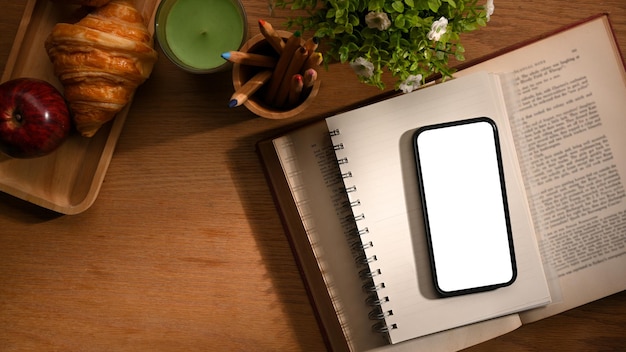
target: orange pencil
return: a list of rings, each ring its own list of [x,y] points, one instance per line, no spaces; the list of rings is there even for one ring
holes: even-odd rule
[[[288,39],[275,67],[267,89],[265,100],[270,105],[274,102],[279,89],[285,75],[285,73],[292,59],[294,54],[300,47],[301,39],[301,35],[299,31],[295,31]]]
[[[277,58],[270,56],[253,53],[244,52],[236,51],[230,51],[222,54],[221,53],[221,57],[231,62],[236,63],[253,66],[271,68],[275,67],[277,62]]]
[[[229,102],[229,107],[234,107],[239,106],[242,104],[269,80],[272,74],[272,70],[265,70],[256,74],[249,80],[244,84],[231,96],[231,100]]]
[[[308,57],[308,53],[305,47],[300,47],[293,55],[277,93],[273,101],[275,106],[279,107],[284,106],[287,102],[290,84],[291,77],[296,74],[300,72],[302,68],[304,63]]]
[[[290,106],[295,106],[299,100],[304,86],[303,80],[303,76],[299,74],[296,74],[292,76],[290,84],[290,88],[288,96],[288,100],[287,104]]]
[[[260,31],[266,39],[275,50],[277,53],[281,54],[285,46],[285,42],[282,39],[274,29],[272,25],[268,22],[261,19],[258,20]]]

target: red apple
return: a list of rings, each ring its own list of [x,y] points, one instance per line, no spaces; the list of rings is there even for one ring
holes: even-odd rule
[[[46,81],[32,78],[18,78],[0,84],[0,150],[11,157],[20,158],[29,158],[42,156],[50,153],[59,147],[70,134],[71,120],[67,104],[63,96],[56,88]]]

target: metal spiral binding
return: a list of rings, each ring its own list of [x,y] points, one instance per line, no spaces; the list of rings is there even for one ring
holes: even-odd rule
[[[392,330],[398,328],[396,324],[387,325],[384,321],[380,321],[372,326],[372,330],[375,332],[382,333],[388,333]]]
[[[366,292],[376,292],[381,290],[385,288],[385,284],[384,283],[376,284],[372,282],[368,282],[368,283],[363,284],[362,289]]]
[[[386,317],[394,315],[392,310],[384,311],[381,306],[377,306],[376,308],[371,311],[368,315],[371,321],[372,320],[384,320]]]
[[[369,280],[378,275],[382,274],[381,270],[379,269],[371,270],[368,268],[364,269],[362,269],[359,273],[359,277],[360,277],[362,281]]]
[[[364,253],[359,253],[355,258],[355,262],[360,265],[366,265],[375,262],[377,259],[376,255],[371,256],[369,257]]]
[[[378,307],[385,303],[389,302],[389,297],[387,296],[380,298],[375,294],[370,294],[366,300],[365,301],[367,305],[374,307]]]
[[[355,251],[368,249],[373,247],[373,242],[371,241],[364,243],[363,243],[359,241],[354,241],[354,242],[351,246],[352,250]]]
[[[356,235],[359,236],[361,236],[369,233],[369,229],[370,228],[366,227],[362,229],[357,229],[356,231]]]
[[[376,283],[374,280],[383,273],[373,265],[379,259],[374,255],[368,255],[366,250],[373,248],[375,244],[366,237],[370,232],[369,227],[360,225],[366,220],[364,212],[359,214],[351,216],[349,220],[359,224],[352,233],[347,234],[347,241],[353,253],[356,265],[362,269],[358,272],[359,277],[363,283],[362,290],[368,294],[364,303],[373,308],[368,315],[369,319],[379,321],[372,326],[372,330],[376,332],[386,334],[391,330],[397,328],[397,324],[386,324],[386,318],[393,316],[393,310],[389,309],[383,309],[383,305],[390,302],[390,298],[380,292],[385,289],[385,282]],[[351,199],[344,205],[354,208],[361,205],[361,200],[354,197],[350,197]],[[345,183],[349,179],[353,177],[353,173],[348,170],[342,170],[341,176]],[[337,141],[332,147],[335,152],[339,151],[339,153],[346,148],[343,143]],[[345,167],[349,162],[348,157],[342,156],[337,158],[339,166]],[[357,192],[357,187],[354,185],[343,185],[347,194]],[[335,129],[329,132],[330,137],[341,136],[340,129]]]

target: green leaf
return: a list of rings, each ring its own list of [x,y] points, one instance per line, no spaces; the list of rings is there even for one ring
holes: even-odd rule
[[[354,26],[358,26],[360,22],[359,18],[355,15],[354,14],[350,14],[348,20],[350,24]]]
[[[361,34],[365,39],[369,40],[373,38],[374,38],[374,32],[369,28],[364,28],[364,29]]]
[[[400,40],[399,45],[401,47],[407,49],[405,50],[410,50],[411,45],[409,41],[406,39],[402,37]]]
[[[353,32],[353,25],[351,23],[347,23],[345,26],[345,33],[352,34]]]
[[[368,5],[368,9],[371,11],[378,11],[382,9],[384,5],[384,0],[370,0]]]
[[[352,42],[348,44],[347,45],[348,52],[357,52],[359,49],[358,45],[356,45],[356,44]]]
[[[341,63],[346,63],[349,59],[349,54],[346,48],[345,47],[341,47],[339,52],[339,56]]]
[[[478,28],[476,24],[474,23],[464,23],[462,27],[462,30],[466,32],[472,31]]]
[[[424,11],[429,10],[428,1],[429,0],[415,0],[417,1],[415,4],[415,8],[420,11]]]
[[[441,1],[439,0],[428,0],[428,6],[431,11],[437,13],[441,5]]]
[[[394,33],[390,35],[389,42],[390,45],[388,46],[391,48],[398,47],[401,37],[399,32],[394,32]]]
[[[412,27],[416,27],[420,26],[420,20],[418,13],[415,11],[408,11],[404,13],[404,17],[406,22],[406,28]]]
[[[456,8],[457,6],[455,1],[453,0],[443,0],[446,2],[453,8]]]
[[[397,16],[394,21],[394,26],[396,26],[398,28],[405,28],[405,22],[406,20],[404,15],[401,14]]]
[[[394,1],[392,4],[392,8],[397,12],[401,14],[402,13],[404,12],[404,3],[401,1]]]
[[[333,30],[334,35],[335,34],[339,34],[345,32],[345,26],[341,25],[336,26]]]
[[[316,31],[314,35],[315,36],[320,38],[331,37],[332,37],[333,33],[332,29],[327,27],[323,28],[321,28]]]

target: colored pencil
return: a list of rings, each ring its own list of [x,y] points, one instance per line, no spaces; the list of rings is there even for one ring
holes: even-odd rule
[[[319,43],[319,38],[315,37],[313,37],[306,40],[304,46],[310,54],[313,54],[318,47]]]
[[[272,25],[268,22],[261,19],[258,20],[260,31],[266,39],[278,54],[281,54],[286,44],[283,40],[274,29]]]
[[[293,55],[287,68],[279,88],[273,101],[273,105],[279,107],[284,106],[287,102],[290,85],[290,81],[292,76],[300,72],[302,68],[304,63],[308,57],[308,53],[306,49],[302,45]]]
[[[287,102],[288,106],[295,106],[298,102],[300,98],[303,88],[304,83],[303,82],[303,76],[299,74],[294,74],[291,79],[289,93]]]
[[[234,107],[239,106],[242,104],[260,88],[271,78],[272,72],[271,70],[263,70],[256,74],[249,80],[244,84],[231,96],[231,100],[229,102],[229,107]]]
[[[304,70],[303,79],[303,83],[305,88],[309,88],[313,86],[313,85],[317,79],[318,74],[316,70],[312,68],[310,68],[305,71]]]
[[[310,54],[303,66],[303,71],[305,71],[310,68],[316,68],[321,65],[323,61],[323,57],[321,53],[319,52],[315,52]]]
[[[286,71],[289,66],[294,54],[301,46],[301,33],[296,30],[288,39],[275,67],[267,89],[265,100],[268,104],[273,105],[282,82]]]
[[[274,68],[278,60],[274,57],[265,55],[236,51],[230,51],[222,54],[221,53],[221,57],[231,62],[236,63],[253,66],[269,68]]]

